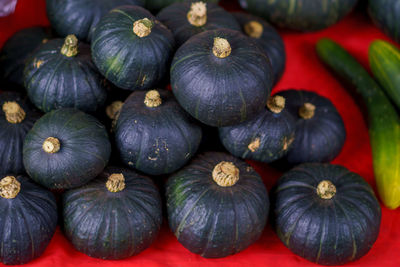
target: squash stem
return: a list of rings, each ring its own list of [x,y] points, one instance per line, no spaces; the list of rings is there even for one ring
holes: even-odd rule
[[[195,2],[191,4],[191,7],[187,15],[188,22],[192,25],[198,27],[204,26],[207,22],[207,7],[205,2],[199,1],[200,2]]]
[[[73,57],[77,55],[78,53],[78,40],[76,36],[72,34],[73,35],[68,35],[65,39],[64,43],[61,49],[61,54],[62,54],[68,57]]]
[[[106,186],[109,192],[115,193],[120,192],[124,190],[126,185],[124,176],[121,172],[120,174],[111,174],[108,178],[107,183],[106,181]]]
[[[42,147],[42,149],[46,152],[50,154],[52,154],[57,153],[60,149],[60,143],[59,139],[53,137],[49,137],[43,142]]]
[[[142,38],[147,36],[151,33],[153,26],[154,25],[152,21],[147,18],[143,18],[145,19],[138,20],[134,22],[133,27],[133,31],[138,37]]]
[[[113,120],[117,119],[120,111],[123,105],[123,102],[121,101],[115,101],[110,104],[110,105],[106,107],[106,113],[109,118]]]
[[[259,39],[262,35],[264,30],[262,24],[256,21],[251,21],[244,25],[244,30],[247,35],[253,38]]]
[[[156,90],[151,90],[146,93],[144,102],[146,106],[152,108],[160,106],[162,104],[162,100],[160,95],[158,91]]]
[[[231,54],[232,50],[232,49],[227,39],[216,37],[215,39],[214,37],[213,53],[215,56],[222,59],[227,57]]]
[[[223,187],[227,187],[235,185],[238,182],[239,178],[239,170],[232,162],[228,162],[222,161],[214,167],[212,174],[213,179],[219,186]]]
[[[20,123],[25,119],[26,115],[25,111],[24,111],[18,103],[14,101],[10,101],[12,102],[5,102],[2,107],[3,112],[4,111],[6,118],[7,121],[14,124]]]
[[[253,153],[259,149],[261,142],[260,138],[258,137],[254,139],[253,140],[248,146],[248,148],[252,153],[253,151]]]
[[[320,182],[317,187],[317,193],[322,199],[326,199],[327,200],[331,199],[335,196],[336,192],[336,188],[334,184],[330,181],[328,180],[324,180]]]
[[[282,111],[285,107],[285,103],[286,101],[284,97],[277,95],[276,96],[270,97],[267,102],[267,106],[270,111],[277,114],[281,113]]]
[[[314,117],[316,108],[315,105],[314,105],[310,103],[304,103],[304,104],[299,110],[299,116],[304,119],[310,119]]]
[[[12,199],[16,197],[20,191],[21,185],[19,181],[13,176],[7,176],[0,180],[0,197],[7,199]]]

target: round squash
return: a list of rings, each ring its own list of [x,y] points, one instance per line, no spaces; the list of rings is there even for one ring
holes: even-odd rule
[[[186,1],[188,2],[176,3],[165,8],[158,13],[157,18],[171,30],[179,47],[181,45],[191,37],[199,33],[210,30],[225,28],[240,31],[240,26],[232,15],[216,4],[212,3],[207,3],[200,1]]]
[[[351,11],[357,3],[357,0],[328,0],[324,1],[306,0],[282,0],[276,1],[254,0],[239,0],[242,7],[252,13],[265,18],[277,26],[294,30],[305,31],[314,31],[326,28],[336,23]]]
[[[35,122],[41,115],[31,107],[28,103],[27,97],[23,97],[21,94],[13,92],[4,92],[0,94],[0,171],[0,175],[3,175],[11,173],[16,174],[20,174],[25,172],[22,153],[23,147],[23,142],[27,133],[32,127]]]
[[[8,82],[15,83],[22,86],[24,82],[23,79],[23,73],[26,61],[29,56],[39,45],[48,41],[52,36],[50,28],[42,27],[33,27],[29,28],[23,29],[17,32],[6,41],[0,53],[0,79],[3,79]]]
[[[195,118],[208,125],[219,127],[238,124],[254,117],[263,109],[271,91],[273,77],[269,59],[255,41],[236,31],[225,29],[220,29],[213,31],[208,31],[194,36],[178,49],[174,57],[171,69],[171,84],[174,95],[183,108]]]
[[[169,225],[180,243],[189,250],[206,258],[220,258],[240,252],[258,240],[262,233],[267,220],[269,208],[269,200],[267,191],[260,176],[245,162],[225,153],[209,152],[199,156],[183,169],[170,177],[166,186],[167,206]]]
[[[219,128],[219,133],[221,141],[228,151],[235,156],[245,159],[249,159],[268,163],[283,157],[290,148],[294,140],[295,136],[296,121],[292,114],[285,109],[285,98],[278,96],[274,96],[269,99],[267,103],[267,107],[253,119],[237,125]]]
[[[284,72],[286,59],[286,54],[283,40],[275,28],[261,18],[256,16],[240,12],[235,12],[237,13],[233,13],[234,16],[239,23],[242,28],[243,33],[252,38],[256,40],[256,41],[264,51],[269,58],[271,63],[272,69],[274,76],[274,85],[278,82]]]
[[[153,12],[156,12],[174,3],[179,2],[188,1],[192,1],[190,0],[147,0],[145,4],[145,7]],[[203,0],[203,2],[216,3],[220,2],[218,1],[220,0]]]
[[[23,161],[27,172],[32,179],[46,187],[52,189],[67,189],[82,186],[97,176],[104,168],[107,164],[111,151],[111,147],[105,127],[101,124],[93,117],[80,111],[73,109],[59,109],[46,114],[35,123],[33,127],[26,136],[23,148]]]
[[[276,229],[280,240],[294,253],[314,263],[325,265],[340,265],[359,259],[369,251],[376,240],[379,232],[381,217],[381,209],[372,189],[361,176],[348,170],[341,166],[316,163],[308,163],[296,167],[282,176],[277,183],[274,195],[274,209]]]
[[[94,29],[102,17],[114,8],[124,5],[138,5],[143,6],[145,0],[78,0],[46,0],[46,7],[47,15],[52,26],[60,36],[64,37],[70,34],[76,35],[80,40],[87,41],[91,40]]]
[[[185,165],[196,152],[199,146],[202,135],[201,129],[179,105],[174,98],[171,92],[164,90],[151,90],[149,91],[138,91],[131,94],[124,104],[119,114],[115,129],[115,135],[116,145],[119,151],[122,162],[128,166],[152,175],[159,175],[173,172]]]
[[[370,15],[376,26],[398,43],[400,43],[400,2],[393,0],[369,0],[369,8],[368,10]]]
[[[57,223],[57,207],[55,197],[50,191],[46,190],[32,182],[27,176],[0,176],[0,208],[1,212],[0,221],[0,262],[9,265],[18,265],[27,263],[32,260],[41,256],[45,250],[55,232]]]
[[[146,89],[153,88],[165,78],[168,72],[169,65],[174,51],[174,39],[172,33],[149,12],[141,7],[133,6],[123,6],[113,10],[105,16],[99,23],[93,35],[93,41],[91,47],[93,60],[100,71],[106,78],[118,87],[131,90]]]
[[[294,141],[285,158],[289,165],[293,165],[306,162],[328,162],[334,159],[340,152],[344,144],[346,137],[346,131],[342,118],[330,100],[313,92],[302,90],[288,90],[277,93],[286,99],[287,109],[297,120]]]
[[[64,229],[66,236],[77,250],[92,257],[111,260],[123,259],[138,254],[151,245],[157,237],[162,221],[162,208],[160,194],[151,179],[130,170],[114,167],[108,167],[94,180],[80,188],[67,191],[63,196],[63,207]]]

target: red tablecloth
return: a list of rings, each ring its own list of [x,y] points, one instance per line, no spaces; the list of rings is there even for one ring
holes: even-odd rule
[[[287,62],[286,71],[282,79],[274,90],[293,88],[303,88],[315,91],[322,95],[331,99],[343,117],[347,132],[347,140],[342,152],[333,163],[340,164],[361,175],[375,188],[372,164],[371,152],[366,124],[361,112],[355,102],[346,90],[319,61],[314,50],[314,46],[317,40],[322,37],[330,37],[339,42],[362,62],[366,67],[368,63],[367,52],[371,41],[378,38],[387,39],[379,30],[374,27],[365,13],[359,11],[353,13],[338,24],[326,30],[316,33],[303,34],[290,32],[282,32],[286,47],[287,55]],[[105,261],[91,258],[76,251],[63,236],[59,229],[42,257],[27,265],[32,266],[74,266],[130,266],[134,265],[157,266],[275,266],[283,267],[290,266],[317,266],[290,252],[280,241],[270,225],[267,226],[262,237],[258,242],[239,254],[221,259],[206,259],[191,253],[179,244],[165,221],[160,235],[152,246],[139,255],[122,261]],[[369,253],[360,260],[356,262],[348,264],[348,266],[383,266],[387,267],[400,266],[400,226],[395,222],[400,222],[400,210],[392,211],[382,206],[382,220],[380,233],[377,241]],[[15,14],[5,18],[0,18],[0,45],[17,30],[31,26],[49,24],[45,11],[45,0],[19,0]],[[281,174],[264,164],[251,163],[263,177],[269,190]],[[225,7],[232,10],[239,9],[235,1],[221,1]]]

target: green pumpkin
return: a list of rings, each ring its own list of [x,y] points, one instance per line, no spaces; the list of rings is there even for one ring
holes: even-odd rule
[[[111,260],[123,259],[140,253],[154,242],[160,229],[162,221],[162,208],[160,195],[156,187],[150,178],[140,175],[133,171],[121,168],[108,167],[94,180],[80,188],[67,191],[63,196],[63,207],[64,229],[66,236],[77,250],[92,257]]]
[[[275,1],[257,0],[238,0],[243,8],[256,15],[263,17],[277,26],[294,30],[305,31],[314,31],[326,28],[336,23],[351,11],[357,3],[357,0],[327,0],[323,1],[319,0],[279,0]]]
[[[30,100],[40,109],[45,112],[60,108],[75,108],[87,112],[94,112],[103,105],[106,99],[106,93],[104,81],[91,60],[90,47],[86,44],[82,43],[78,44],[78,41],[74,35],[70,35],[63,39],[57,39],[51,40],[39,47],[27,61],[24,76],[25,84]]]
[[[369,0],[369,6],[368,10],[371,17],[377,27],[383,31],[394,40],[400,44],[400,2],[395,0]]]
[[[163,25],[149,12],[141,7],[133,6],[124,6],[115,9],[102,18],[95,30],[91,47],[93,60],[101,73],[110,81],[118,87],[131,90],[146,89],[152,88],[156,86],[166,78],[171,58],[174,51],[174,39],[172,33]]]
[[[145,7],[153,12],[156,12],[174,3],[178,2],[191,1],[189,0],[146,0],[146,2]],[[220,1],[218,0],[203,0],[203,2],[213,3],[217,3]]]
[[[238,124],[254,117],[263,110],[271,91],[273,77],[269,59],[254,40],[237,31],[226,29],[220,29],[213,31],[207,31],[194,36],[178,49],[174,57],[171,69],[171,84],[174,95],[182,107],[192,116],[207,125],[219,127]]]
[[[269,208],[269,201],[267,191],[260,176],[245,162],[225,153],[209,152],[199,156],[183,169],[170,177],[166,186],[167,206],[169,225],[180,243],[189,250],[206,258],[220,258],[240,252],[258,240],[262,233],[267,220]]]
[[[59,109],[48,113],[38,120],[26,136],[23,148],[23,161],[27,172],[32,179],[46,187],[52,189],[67,189],[81,186],[93,179],[104,169],[107,164],[111,151],[111,147],[105,127],[93,117],[75,109]]]
[[[301,165],[284,174],[279,180],[274,191],[274,209],[276,230],[281,241],[294,253],[314,263],[325,265],[341,265],[357,260],[366,254],[371,248],[378,236],[381,219],[381,209],[372,189],[361,176],[348,170],[341,166],[326,164],[311,163]]]

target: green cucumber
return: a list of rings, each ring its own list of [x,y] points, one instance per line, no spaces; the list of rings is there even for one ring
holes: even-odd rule
[[[400,118],[395,109],[380,87],[374,79],[370,77],[367,71],[348,53],[339,45],[328,39],[322,39],[316,44],[317,52],[320,58],[340,76],[355,86],[357,91],[362,97],[368,109],[368,113],[370,140],[373,154],[373,163],[378,192],[383,203],[390,209],[394,209],[400,206]]]

